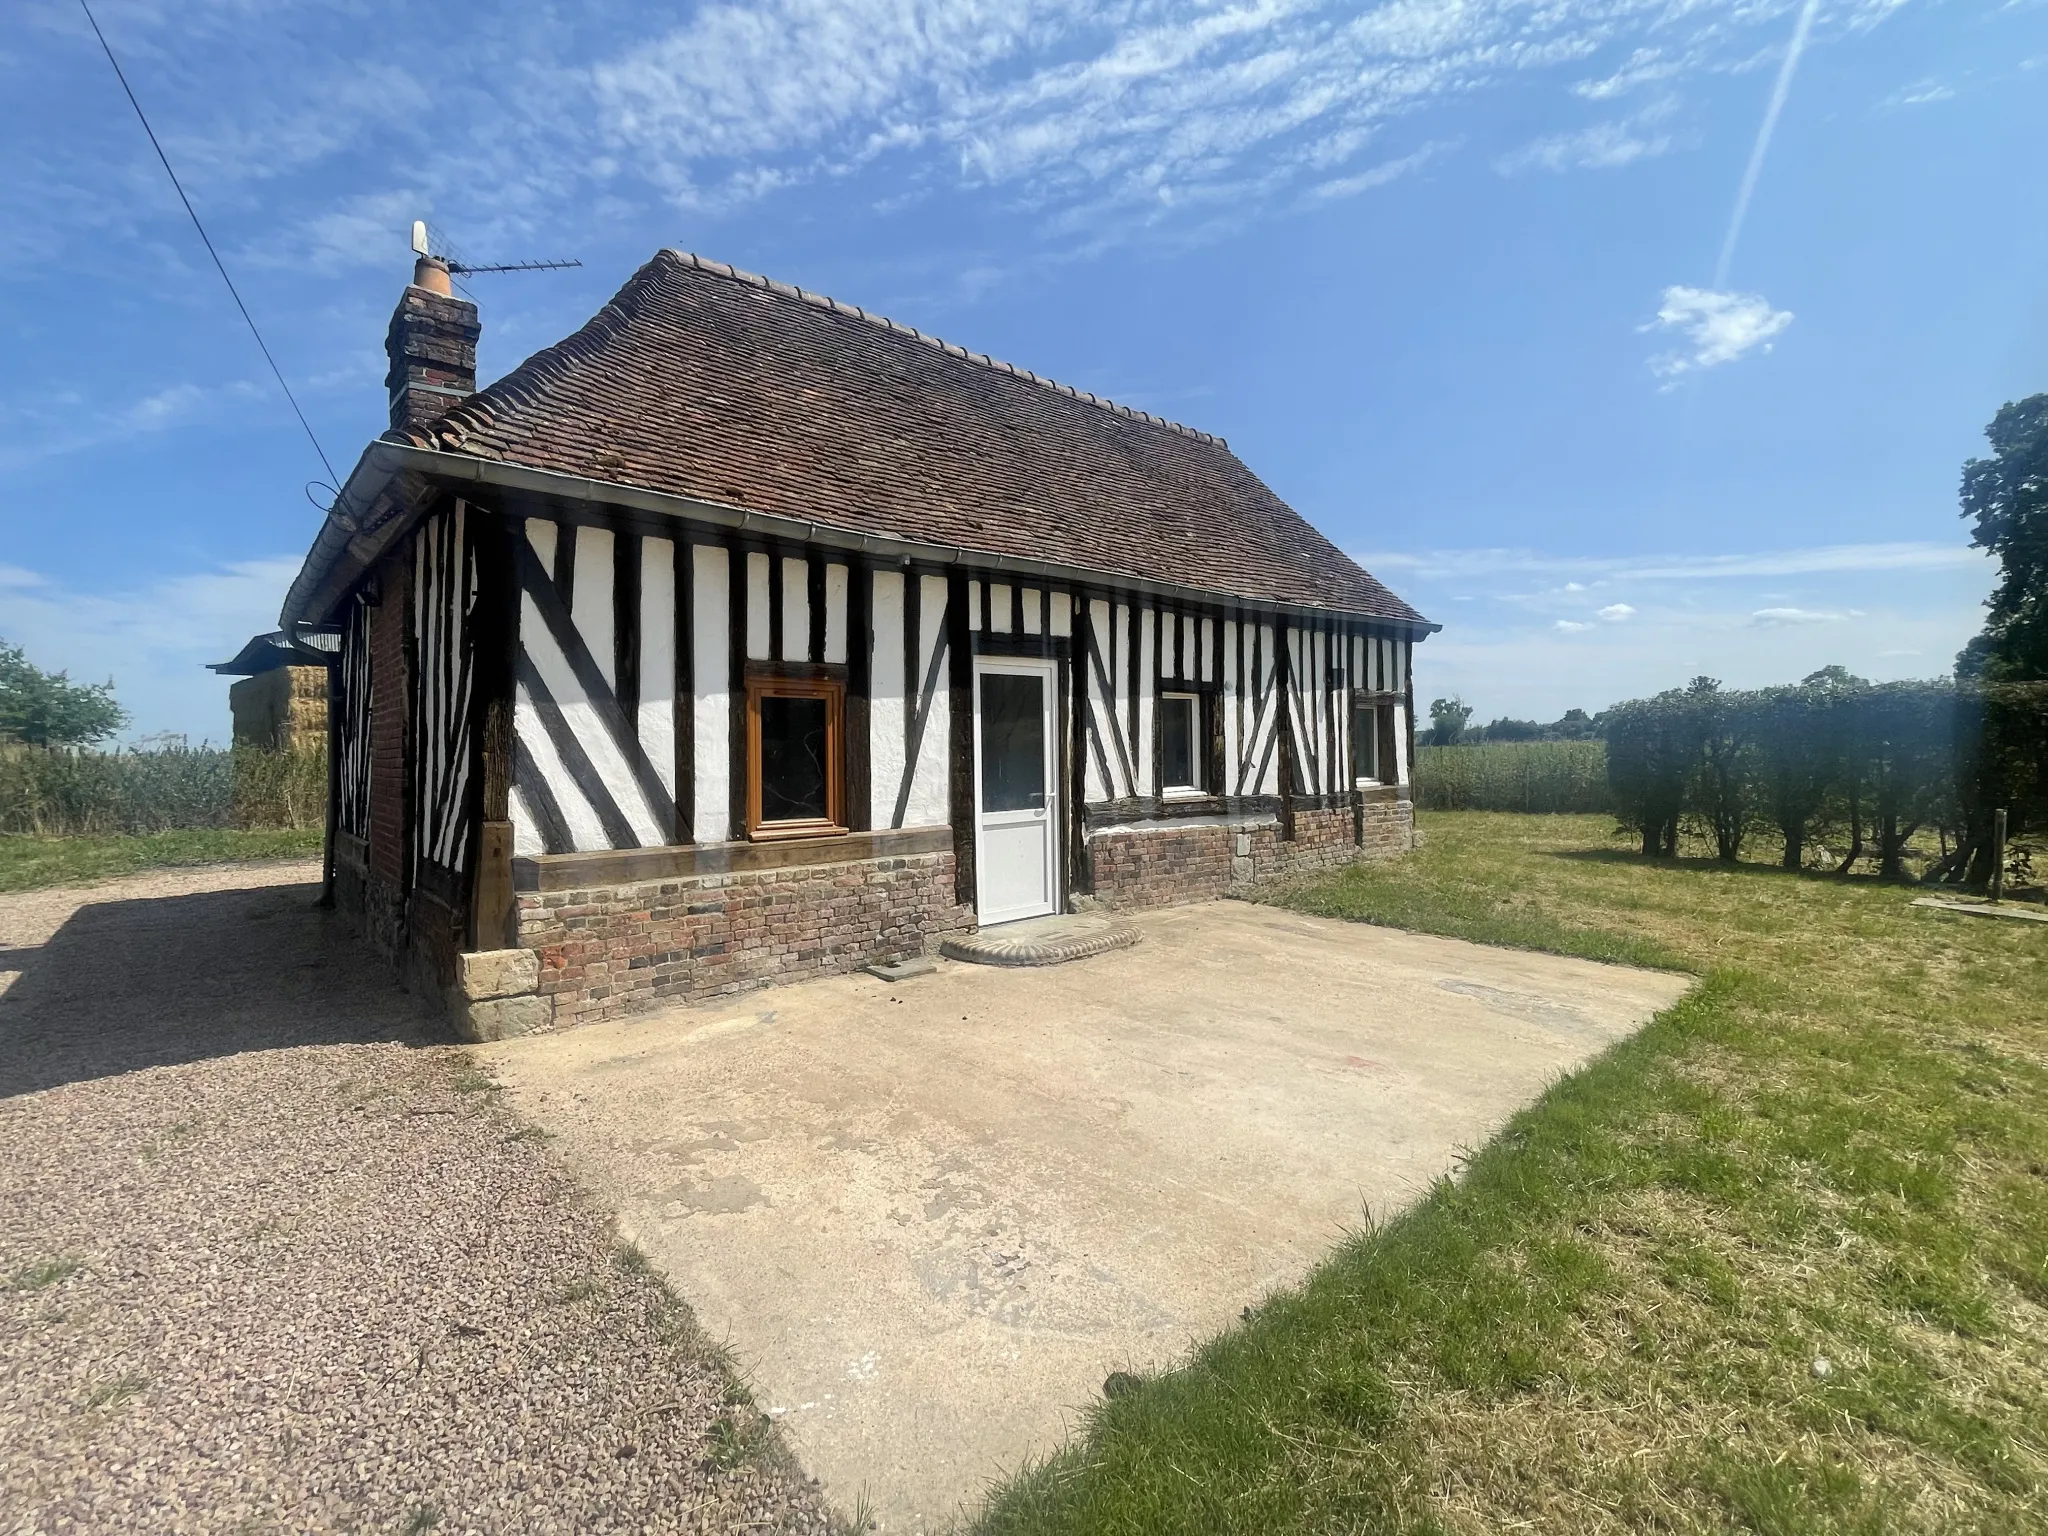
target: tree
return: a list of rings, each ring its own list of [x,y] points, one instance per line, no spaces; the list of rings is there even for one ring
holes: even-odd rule
[[[1606,716],[1608,777],[1621,827],[1640,833],[1645,857],[1675,857],[1679,829],[1691,780],[1701,756],[1696,698],[1692,691],[1669,690],[1651,698],[1618,703]]]
[[[1473,709],[1454,694],[1448,699],[1440,698],[1433,701],[1430,706],[1431,721],[1430,744],[1444,746],[1456,744],[1462,740]]]
[[[1682,698],[1690,715],[1689,734],[1697,744],[1690,802],[1714,838],[1718,858],[1725,863],[1738,863],[1741,847],[1752,821],[1755,782],[1753,721],[1749,695],[1724,693],[1717,679],[1702,676],[1694,678]]]
[[[1942,818],[1952,803],[1955,730],[1955,689],[1949,682],[1885,683],[1863,691],[1855,697],[1857,755],[1865,768],[1862,776],[1871,785],[1881,880],[1904,880],[1903,853],[1919,826]]]
[[[2009,810],[2015,830],[2048,821],[2048,640],[2048,393],[2004,405],[1986,429],[1993,456],[1964,464],[1961,487],[1962,516],[1974,523],[1971,542],[1994,553],[2001,565],[1998,581],[1986,603],[1986,625],[1957,657],[1955,796],[1962,815],[1956,846],[1931,877],[1980,885],[1989,879],[1994,858],[1993,829],[1996,810]]]
[[[1970,459],[1963,468],[1961,491],[1962,517],[1973,520],[1972,543],[1991,551],[2000,561],[2000,578],[1986,604],[1988,615],[1984,631],[1967,645],[1956,662],[1959,676],[1996,681],[2048,680],[2048,393],[2004,405],[1985,431],[1994,453],[1987,459]]]
[[[1782,866],[1793,871],[1803,867],[1806,842],[1833,797],[1846,791],[1850,769],[1845,744],[1845,702],[1869,685],[1839,665],[1830,665],[1808,675],[1796,686],[1765,689],[1753,696],[1758,789],[1762,810],[1783,838]]]
[[[47,673],[29,662],[23,649],[0,640],[0,740],[13,740],[39,746],[86,746],[107,738],[127,723],[128,714],[113,698],[113,683],[81,685],[70,682],[65,672]]]
[[[1544,729],[1540,723],[1533,720],[1519,720],[1508,717],[1499,717],[1475,733],[1481,739],[1488,742],[1512,742],[1535,741],[1543,739]]]
[[[1595,738],[1600,732],[1600,722],[1581,708],[1568,709],[1556,722],[1545,728],[1546,738],[1556,740],[1583,740]]]

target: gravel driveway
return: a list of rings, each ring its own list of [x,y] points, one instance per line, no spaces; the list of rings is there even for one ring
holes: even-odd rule
[[[504,1109],[494,1088],[335,920],[313,910],[312,865],[156,873],[82,889],[0,897],[0,1424],[0,1532],[354,1530],[369,1532],[830,1531],[824,1506],[683,1310],[563,1174],[549,1148]]]

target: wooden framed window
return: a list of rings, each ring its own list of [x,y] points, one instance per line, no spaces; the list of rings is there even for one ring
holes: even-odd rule
[[[845,682],[840,677],[751,675],[746,680],[747,778],[746,782],[747,836],[754,841],[836,835],[846,833],[844,746]]]
[[[1202,697],[1194,692],[1162,691],[1159,696],[1158,715],[1160,780],[1163,795],[1197,795],[1206,793],[1207,742],[1202,728],[1203,718]]]

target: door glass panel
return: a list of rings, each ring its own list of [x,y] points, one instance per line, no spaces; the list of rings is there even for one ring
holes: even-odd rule
[[[765,696],[760,699],[761,737],[761,814],[763,822],[827,819],[827,788],[828,704],[824,698]]]
[[[1161,697],[1161,762],[1164,786],[1170,788],[1196,788],[1195,767],[1195,697],[1169,694]]]
[[[1045,733],[1044,680],[1040,675],[987,672],[981,675],[981,772],[982,810],[993,812],[1044,808],[1045,801]]]

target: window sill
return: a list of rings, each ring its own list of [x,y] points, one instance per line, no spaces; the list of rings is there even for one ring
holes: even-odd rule
[[[1208,798],[1209,792],[1201,788],[1190,786],[1167,786],[1162,791],[1162,798],[1169,800],[1186,800]]]
[[[749,831],[749,840],[756,842],[780,841],[847,836],[849,831],[848,827],[821,820],[762,823]]]

